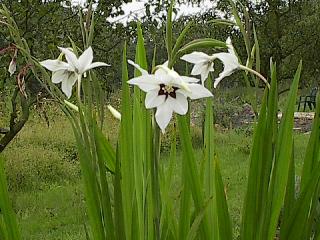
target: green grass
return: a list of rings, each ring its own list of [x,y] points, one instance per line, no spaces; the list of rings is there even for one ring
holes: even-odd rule
[[[23,238],[27,240],[54,239],[58,240],[71,239],[78,240],[85,239],[85,235],[84,226],[86,219],[84,208],[84,202],[82,191],[80,185],[75,185],[53,186],[45,190],[40,191],[14,194],[15,198],[14,203],[14,208],[18,211],[18,215]]]
[[[7,176],[9,181],[14,209],[17,213],[23,239],[33,240],[85,239],[85,229],[86,218],[80,173],[72,130],[67,121],[62,115],[57,115],[48,128],[46,123],[37,116],[33,116],[24,129],[5,152]],[[242,203],[245,192],[248,168],[248,158],[250,153],[251,139],[252,135],[250,130],[231,130],[216,133],[215,145],[219,159],[233,225],[235,238],[238,236]],[[295,154],[298,173],[300,173],[302,165],[302,159],[304,155],[307,141],[310,135],[295,134]],[[195,130],[193,138],[195,146],[199,146],[201,138],[200,131]],[[114,138],[116,129],[116,123],[107,124],[114,127],[108,130],[109,136]],[[202,153],[198,149],[197,156],[201,157]],[[108,118],[109,122],[114,120]]]

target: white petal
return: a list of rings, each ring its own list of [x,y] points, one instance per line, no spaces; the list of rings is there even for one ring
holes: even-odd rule
[[[163,104],[157,107],[157,110],[155,115],[156,121],[163,133],[165,130],[165,129],[168,125],[172,117],[173,111],[170,105],[166,102],[163,103]]]
[[[227,46],[230,45],[232,45],[231,37],[229,36],[226,41]]]
[[[210,71],[212,72],[214,71],[213,67],[213,63],[208,63],[210,62],[203,64],[199,65],[201,64],[196,64],[193,69],[191,73],[193,75],[199,75],[200,73],[201,77],[201,82],[204,83],[204,82],[208,77]]]
[[[188,109],[188,102],[186,96],[185,96],[182,94],[177,92],[176,94],[176,98],[175,99],[169,96],[167,100],[166,100],[170,105],[174,112],[175,112],[181,115],[185,115],[187,113]]]
[[[180,76],[180,80],[181,78],[183,82],[188,83],[195,83],[199,82],[199,79],[194,77],[182,76]]]
[[[202,85],[203,85],[205,81],[208,77],[209,73],[209,71],[205,71],[201,73],[201,81]]]
[[[78,61],[79,67],[78,69],[80,74],[81,74],[86,71],[87,68],[89,67],[93,60],[93,52],[91,47],[90,47],[86,49],[79,58]]]
[[[77,75],[75,74],[73,74],[69,76],[70,77],[63,81],[62,82],[62,90],[66,95],[69,99],[71,97],[72,93],[72,88],[75,83],[77,80]]]
[[[226,44],[228,48],[228,52],[231,54],[235,55],[236,56],[234,48],[232,44],[231,38],[229,36],[226,41]]]
[[[218,78],[215,80],[214,84],[214,88],[216,88],[216,87],[221,80],[225,77],[229,76],[230,75],[240,67],[237,56],[233,54],[229,53],[218,53],[213,55],[223,62],[224,68],[223,72],[220,73]]]
[[[138,64],[134,63],[132,60],[128,60],[128,63],[133,66],[140,71],[142,75],[147,75],[148,73],[145,69],[141,68]]]
[[[197,51],[193,52],[189,54],[187,54],[181,57],[182,60],[195,64],[196,64],[209,61],[213,58],[212,57],[206,54],[201,52],[195,52]]]
[[[56,84],[68,79],[69,75],[69,73],[65,70],[57,70],[59,71],[54,71],[52,75],[52,82],[55,83],[56,83]],[[71,74],[73,74],[72,72]]]
[[[158,82],[163,84],[167,84],[172,83],[176,80],[175,79],[173,76],[169,75],[165,68],[160,67],[160,68],[157,69],[154,74],[154,78],[157,79]]]
[[[177,90],[177,92],[184,94],[186,96],[190,97],[192,99],[196,99],[208,97],[212,97],[213,96],[211,92],[206,88],[202,85],[198,84],[188,84],[190,91],[186,91],[182,89]]]
[[[146,92],[148,92],[152,90],[160,88],[159,87],[159,82],[155,79],[154,75],[143,75],[138,77],[137,77],[130,80],[127,82],[130,84],[139,86],[140,89]]]
[[[66,69],[70,68],[68,67],[70,66],[66,63],[62,61],[58,60],[46,60],[39,63],[41,64],[41,65],[46,68],[50,71],[56,71]]]
[[[77,58],[75,54],[70,50],[66,48],[58,47],[61,51],[64,55],[65,54],[66,59],[69,65],[73,67],[75,69],[79,69],[79,63]]]
[[[166,96],[164,95],[158,95],[159,90],[157,89],[150,91],[146,94],[145,103],[146,108],[148,109],[152,108],[157,107],[162,104],[164,103]]]
[[[105,66],[109,66],[111,65],[101,62],[95,62],[91,64],[83,71],[87,71],[94,68],[99,67]]]
[[[217,86],[223,78],[224,78],[231,75],[235,70],[231,69],[233,70],[225,70],[219,74],[219,77],[215,79],[214,84],[214,88],[218,87]]]
[[[204,71],[206,70],[208,62],[201,62],[203,63],[199,63],[195,64],[191,72],[191,75],[199,75]]]
[[[168,63],[170,62],[167,61],[162,64],[162,65],[166,67],[168,67]]]
[[[237,56],[233,54],[229,53],[224,53],[218,53],[213,55],[214,57],[219,59],[220,60],[221,60],[224,65],[225,68],[232,69],[237,69],[240,65]]]

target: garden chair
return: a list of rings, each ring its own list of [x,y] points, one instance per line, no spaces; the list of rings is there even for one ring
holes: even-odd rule
[[[316,86],[315,88],[313,88],[309,94],[309,95],[304,96],[300,96],[298,104],[298,112],[300,109],[301,104],[303,104],[303,111],[307,110],[306,109],[307,104],[310,110],[311,110],[315,108],[316,106],[316,96],[318,89]]]

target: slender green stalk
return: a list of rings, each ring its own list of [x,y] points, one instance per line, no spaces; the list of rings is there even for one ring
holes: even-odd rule
[[[161,202],[159,177],[159,173],[160,167],[159,169],[160,151],[160,130],[158,126],[156,124],[154,119],[154,125],[153,150],[153,164],[151,169],[153,197],[154,205],[154,218],[155,238],[156,240],[160,240],[160,222],[161,206]]]

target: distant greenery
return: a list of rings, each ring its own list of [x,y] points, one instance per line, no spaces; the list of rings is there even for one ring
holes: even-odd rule
[[[261,50],[262,72],[267,76],[270,56],[277,62],[280,75],[280,81],[287,83],[294,72],[294,68],[302,58],[305,65],[301,83],[306,86],[314,85],[318,81],[320,57],[316,53],[320,46],[317,40],[320,25],[318,16],[320,12],[320,2],[312,0],[308,1],[302,0],[289,1],[279,0],[264,0],[260,1],[242,0],[242,4],[247,6],[249,17],[246,21],[254,24],[257,30]],[[6,5],[12,13],[21,31],[21,34],[31,46],[31,53],[39,59],[56,57],[58,53],[56,46],[70,46],[69,37],[76,41],[81,47],[81,31],[78,25],[79,21],[78,8],[69,4],[61,4],[69,1],[55,0],[49,1],[25,0],[20,2],[7,0],[1,0],[0,2]],[[134,22],[130,22],[125,26],[119,22],[113,23],[106,21],[105,16],[116,16],[124,13],[121,9],[121,3],[130,1],[112,0],[114,1],[98,1],[95,10],[95,39],[93,45],[97,59],[111,64],[111,68],[100,70],[100,77],[107,92],[120,86],[120,73],[118,69],[121,58],[120,50],[124,39],[129,43],[129,55],[133,57],[134,47],[134,34],[136,26]],[[195,21],[189,38],[213,37],[217,39],[225,40],[227,36],[231,35],[235,46],[239,51],[240,55],[246,56],[244,45],[238,30],[225,26],[220,26],[207,23],[216,18],[230,18],[231,10],[228,0],[213,1],[217,6],[200,15],[182,17],[175,22],[175,34],[176,36],[189,21]],[[157,47],[158,55],[164,56],[157,59],[157,63],[162,63],[165,59],[165,46],[163,40],[165,15],[163,10],[168,6],[167,1],[150,0],[146,5],[147,15],[142,19],[145,36],[145,41],[148,46],[147,55],[152,56],[154,47]],[[7,56],[0,56],[0,86],[10,81],[6,69],[11,59]],[[12,42],[5,28],[0,29],[0,48],[5,47]],[[230,82],[244,82],[237,80],[239,76],[234,76]],[[247,30],[253,39],[252,28],[248,26]],[[25,64],[18,58],[20,68]],[[192,2],[191,0],[179,1],[182,2]],[[193,1],[195,5],[199,1]],[[150,9],[155,9],[153,13]]]

